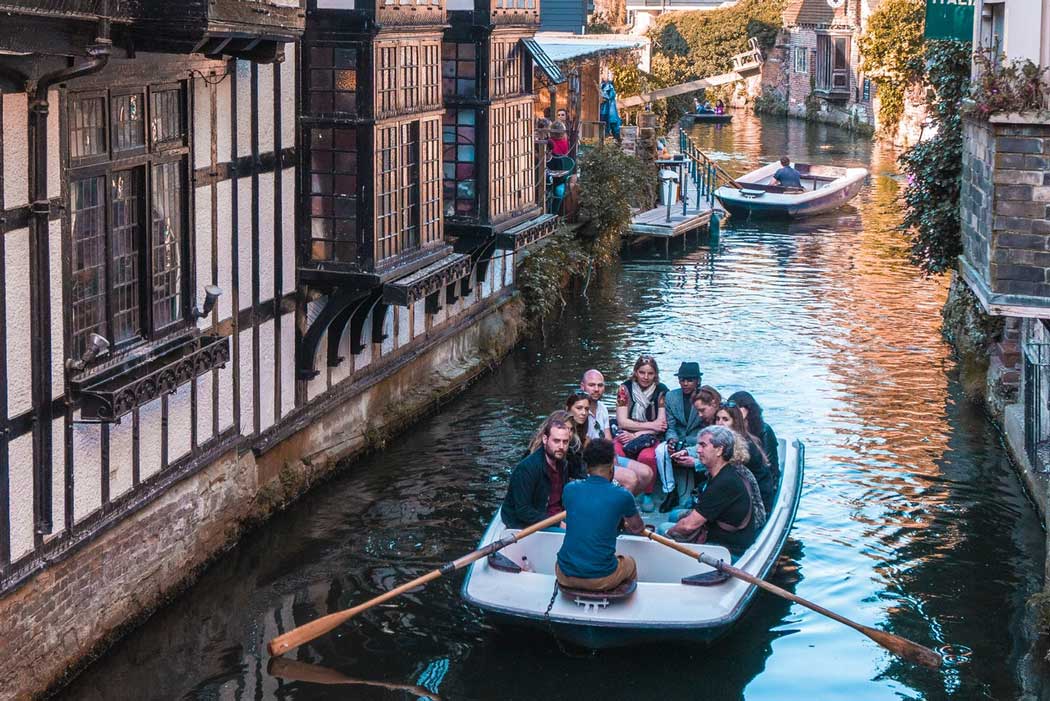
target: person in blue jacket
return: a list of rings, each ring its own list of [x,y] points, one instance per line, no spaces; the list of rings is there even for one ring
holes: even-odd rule
[[[601,120],[605,125],[606,135],[612,135],[618,143],[621,138],[621,130],[622,120],[618,113],[618,109],[616,103],[616,90],[611,80],[606,79],[601,82],[600,87],[601,102],[599,115]]]

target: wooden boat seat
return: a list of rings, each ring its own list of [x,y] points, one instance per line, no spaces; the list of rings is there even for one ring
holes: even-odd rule
[[[579,600],[599,602],[600,601],[606,601],[610,602],[627,598],[634,594],[637,588],[637,580],[633,579],[632,580],[622,583],[614,589],[601,591],[567,588],[563,586],[559,586],[559,591],[565,596]]]

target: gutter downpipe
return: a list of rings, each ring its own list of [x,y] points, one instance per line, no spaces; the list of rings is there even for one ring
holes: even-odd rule
[[[49,224],[51,207],[48,191],[48,148],[47,137],[49,108],[48,93],[54,85],[98,72],[106,66],[111,55],[110,20],[108,16],[109,0],[104,0],[95,44],[86,49],[90,58],[87,62],[48,73],[26,86],[31,94],[29,129],[29,148],[32,155],[29,174],[31,198],[30,263],[30,294],[33,431],[35,511],[36,515],[35,532],[38,540],[53,531],[52,497],[53,469],[52,433],[54,414],[52,403],[51,312]],[[67,495],[71,486],[66,484]]]

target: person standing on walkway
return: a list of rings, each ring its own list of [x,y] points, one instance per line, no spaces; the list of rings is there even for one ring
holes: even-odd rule
[[[612,482],[615,453],[612,441],[599,438],[590,442],[583,451],[588,473],[587,479],[570,484],[564,490],[563,501],[566,512],[566,531],[562,546],[557,555],[555,572],[558,583],[567,588],[594,591],[607,591],[636,578],[636,563],[629,555],[616,555],[616,543],[621,521],[629,533],[639,534],[645,527],[631,494]]]

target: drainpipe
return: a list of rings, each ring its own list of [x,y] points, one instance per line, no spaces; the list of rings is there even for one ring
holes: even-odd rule
[[[29,131],[31,214],[30,247],[30,298],[34,468],[34,493],[37,501],[35,530],[38,536],[53,532],[52,499],[52,425],[54,414],[52,407],[52,372],[49,222],[51,211],[48,189],[47,159],[48,155],[47,126],[49,109],[48,91],[54,85],[98,72],[106,66],[111,55],[110,21],[108,17],[108,2],[103,2],[103,14],[99,17],[96,43],[86,49],[90,58],[87,62],[48,73],[40,77],[31,88]]]

